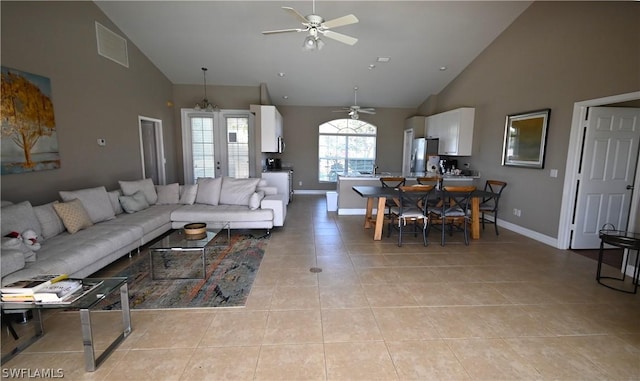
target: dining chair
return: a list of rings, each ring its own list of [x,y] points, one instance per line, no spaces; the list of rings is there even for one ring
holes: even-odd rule
[[[468,232],[468,226],[471,222],[470,206],[472,195],[476,188],[475,186],[446,186],[439,192],[440,196],[440,201],[438,206],[429,208],[429,215],[427,233],[431,226],[439,223],[441,230],[441,246],[445,245],[447,230],[451,236],[455,228],[464,232],[464,239],[465,245],[469,245]]]
[[[428,245],[426,229],[428,225],[428,201],[434,189],[434,185],[414,185],[410,186],[399,186],[399,200],[398,205],[390,207],[390,218],[387,236],[390,236],[392,228],[397,227],[399,232],[398,237],[398,246],[402,247],[402,241],[403,231],[408,222],[412,224],[414,236],[417,236],[417,231],[418,225],[421,225],[424,246]]]
[[[405,185],[406,181],[406,177],[380,177],[379,179],[383,187],[398,188]],[[387,199],[385,203],[386,209],[386,216],[389,217],[390,211],[390,207],[397,206],[399,201],[396,199]]]
[[[504,189],[507,185],[507,182],[496,180],[487,180],[485,183],[484,190],[493,193],[494,196],[483,198],[480,204],[480,208],[482,225],[483,231],[485,227],[485,222],[493,223],[494,225],[496,235],[499,235],[497,220],[499,200]],[[485,217],[485,213],[489,213],[493,214],[493,219],[488,221]]]

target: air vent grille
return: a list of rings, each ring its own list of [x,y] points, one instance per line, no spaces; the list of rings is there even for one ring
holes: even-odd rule
[[[104,57],[120,64],[128,68],[129,66],[127,46],[127,40],[112,31],[96,21],[96,33],[98,54]]]

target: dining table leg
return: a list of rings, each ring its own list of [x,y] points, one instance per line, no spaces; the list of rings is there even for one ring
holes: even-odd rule
[[[472,207],[472,211],[471,216],[472,220],[471,227],[471,239],[480,239],[480,213],[479,209],[480,201],[480,197],[472,197],[471,201]]]
[[[366,210],[365,215],[364,228],[367,229],[371,228],[372,222],[372,212],[375,198],[371,197],[369,197],[368,199],[367,197]]]
[[[386,197],[379,197],[378,200],[377,211],[375,223],[374,240],[382,240],[382,235],[384,220],[384,213],[386,205]]]

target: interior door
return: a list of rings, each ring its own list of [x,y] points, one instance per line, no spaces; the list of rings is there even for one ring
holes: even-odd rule
[[[160,120],[143,117],[139,117],[139,129],[142,165],[142,174],[143,178],[151,178],[156,185],[162,185],[166,184],[165,166],[165,162],[163,146],[162,125]]]
[[[607,223],[619,230],[626,230],[630,211],[634,180],[638,158],[638,142],[640,138],[640,108],[595,107],[589,109],[583,145],[583,156],[581,161],[578,190],[574,215],[574,227],[571,245],[572,249],[594,249],[600,247],[599,231]]]

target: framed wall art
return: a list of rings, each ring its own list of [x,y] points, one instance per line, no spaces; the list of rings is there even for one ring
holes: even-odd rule
[[[544,167],[544,160],[548,126],[551,109],[540,110],[508,115],[506,119],[502,160],[502,165],[508,166],[536,168],[540,169]]]
[[[1,133],[0,137],[1,151],[1,175],[29,172],[60,168],[60,161],[53,105],[51,97],[51,87],[50,78],[2,66],[1,71],[1,84],[2,88],[0,112],[1,117]]]

